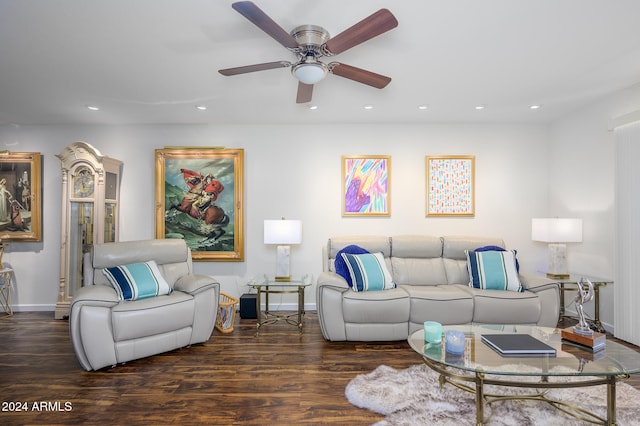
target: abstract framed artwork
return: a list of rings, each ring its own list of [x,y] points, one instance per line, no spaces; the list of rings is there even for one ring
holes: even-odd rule
[[[193,261],[244,261],[244,234],[243,171],[244,149],[205,148],[173,148],[155,149],[155,238],[183,238],[191,250]]]
[[[427,206],[426,216],[473,216],[475,212],[475,156],[426,156],[427,196],[426,202]]]
[[[36,242],[41,240],[41,153],[27,152],[9,152],[0,154],[0,240],[5,241]]]
[[[390,189],[391,167],[391,157],[382,155],[344,155],[342,159],[342,216],[390,216]]]

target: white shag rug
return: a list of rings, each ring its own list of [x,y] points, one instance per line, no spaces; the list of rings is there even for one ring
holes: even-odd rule
[[[385,365],[380,366],[370,373],[358,375],[347,384],[345,394],[350,403],[358,407],[365,408],[387,416],[379,422],[375,426],[400,425],[450,425],[454,426],[475,425],[476,412],[475,407],[475,395],[459,389],[448,383],[440,388],[437,374],[422,363],[403,370],[397,370]],[[488,425],[535,425],[554,426],[584,425],[589,423],[572,418],[544,401],[524,400],[506,400],[492,403],[490,407],[485,403],[484,414]],[[587,409],[606,419],[606,385],[600,385],[583,388],[547,389],[546,395],[551,399],[555,399]],[[640,391],[623,382],[618,382],[616,386],[616,419],[618,425],[640,425]],[[531,388],[511,388],[485,385],[485,394],[505,395],[533,393]],[[569,378],[557,377],[556,381],[569,381]],[[540,379],[533,377],[521,379],[535,381]]]

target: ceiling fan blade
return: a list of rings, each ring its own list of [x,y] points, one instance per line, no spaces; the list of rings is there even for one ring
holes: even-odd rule
[[[393,14],[387,9],[381,9],[327,41],[324,46],[328,52],[334,55],[338,54],[394,28],[398,26],[398,22]]]
[[[278,61],[274,62],[264,63],[224,69],[218,70],[218,72],[225,76],[230,76],[254,72],[267,70],[279,68],[283,68],[291,66],[290,62],[282,61]]]
[[[312,98],[313,88],[315,86],[299,82],[297,94],[296,103],[306,103],[310,102]]]
[[[238,12],[273,38],[286,48],[291,49],[297,49],[299,46],[295,38],[288,33],[278,24],[267,15],[257,6],[252,1],[240,1],[232,4],[232,8]]]
[[[348,65],[335,62],[332,62],[329,67],[331,73],[348,79],[380,89],[386,87],[392,78]]]

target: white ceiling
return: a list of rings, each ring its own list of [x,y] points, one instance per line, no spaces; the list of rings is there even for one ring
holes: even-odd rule
[[[381,8],[388,8],[398,19],[399,27],[336,56],[335,60],[394,78],[382,91],[331,74],[315,86],[313,102],[317,111],[295,103],[297,82],[286,68],[229,77],[220,76],[218,69],[280,60],[293,61],[295,56],[231,8],[232,0],[0,0],[0,125],[55,124],[238,123],[412,123],[454,122],[545,123],[607,94],[640,83],[640,0],[405,0],[253,0],[257,5],[287,31],[301,24],[319,24],[335,35]],[[101,111],[89,111],[86,105],[98,105]],[[530,104],[541,104],[541,109],[530,111]],[[207,111],[196,110],[195,105],[207,105]],[[474,110],[479,103],[487,107],[481,111]],[[418,105],[428,105],[428,110],[418,110]],[[362,109],[370,103],[374,110]]]

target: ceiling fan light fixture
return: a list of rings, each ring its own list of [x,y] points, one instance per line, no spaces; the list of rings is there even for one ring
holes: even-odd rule
[[[292,67],[292,73],[296,79],[305,84],[312,85],[317,83],[323,79],[327,75],[328,69],[324,63],[315,60],[315,58],[308,57],[303,61],[299,62]]]

